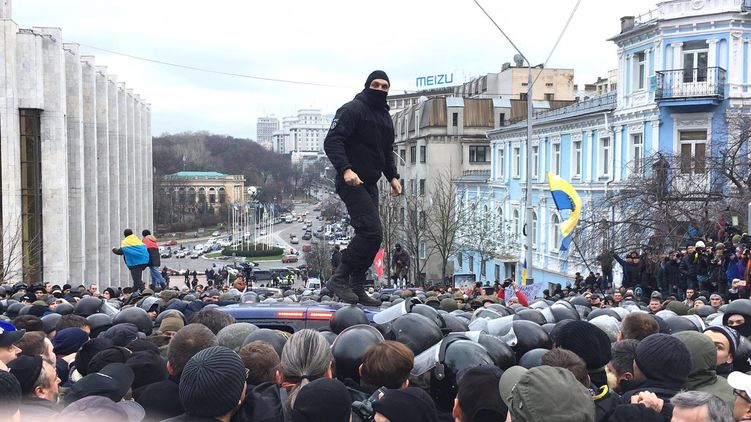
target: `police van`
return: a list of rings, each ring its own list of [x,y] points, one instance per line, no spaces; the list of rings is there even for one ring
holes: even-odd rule
[[[277,302],[270,303],[234,304],[217,308],[228,313],[234,317],[237,322],[249,322],[260,328],[274,329],[291,333],[304,329],[310,329],[317,330],[328,325],[335,312],[339,309],[350,306],[344,303],[336,302],[328,304],[322,304],[318,303],[310,305]],[[373,322],[373,317],[380,309],[361,307],[369,321]]]

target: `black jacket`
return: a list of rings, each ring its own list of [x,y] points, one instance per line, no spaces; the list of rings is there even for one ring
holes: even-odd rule
[[[670,400],[673,396],[681,391],[681,386],[673,384],[656,381],[648,379],[640,383],[632,381],[622,381],[623,388],[628,391],[621,395],[620,401],[622,405],[629,405],[631,397],[638,394],[643,391],[649,391],[655,394],[659,398],[663,400],[664,404],[660,413],[666,422],[669,422],[672,418],[673,407],[670,403]]]
[[[232,418],[232,422],[289,422],[289,416],[284,413],[284,403],[287,398],[287,394],[286,390],[280,388],[276,383],[268,382],[256,386],[252,388],[248,387],[245,400],[241,407]]]
[[[382,173],[388,181],[398,176],[395,164],[393,148],[394,136],[393,124],[386,103],[380,104],[369,99],[365,92],[361,92],[351,101],[345,104],[338,110],[326,137],[324,141],[324,149],[329,159],[335,168],[340,179],[346,169],[352,169],[365,184],[375,184],[380,178]]]
[[[185,412],[179,398],[179,386],[178,382],[172,379],[168,379],[145,386],[141,389],[136,400],[146,411],[146,415],[143,421],[158,421],[179,416]]]

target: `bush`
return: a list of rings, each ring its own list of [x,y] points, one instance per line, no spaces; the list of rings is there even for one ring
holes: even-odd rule
[[[222,255],[227,256],[233,256],[233,254],[238,257],[257,257],[276,256],[284,254],[285,251],[280,248],[274,247],[266,248],[262,245],[256,245],[244,250],[240,250],[236,249],[226,248],[222,250]]]

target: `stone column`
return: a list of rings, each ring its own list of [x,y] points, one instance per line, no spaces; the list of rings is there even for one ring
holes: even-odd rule
[[[69,248],[70,280],[88,283],[96,281],[87,279],[84,275],[85,202],[83,180],[84,169],[83,158],[84,153],[82,107],[82,68],[78,44],[63,44],[65,60],[65,77],[67,132],[68,192]]]
[[[119,117],[118,84],[115,76],[107,76],[107,125],[109,176],[109,228],[109,247],[118,247],[123,229],[121,221],[121,195],[119,131]],[[123,267],[122,258],[110,252],[110,285],[120,287]]]
[[[663,70],[663,65],[662,60],[663,62],[662,47],[662,40],[658,39],[654,44],[654,70],[655,72]]]
[[[134,158],[135,172],[136,176],[135,181],[135,188],[136,224],[139,233],[146,228],[152,229],[145,225],[143,209],[145,205],[145,198],[143,190],[143,160],[141,134],[140,109],[140,96],[136,93],[133,97],[133,129],[134,151],[135,151]]]
[[[615,126],[615,135],[612,144],[612,148],[611,153],[613,154],[614,160],[613,168],[611,170],[613,173],[613,177],[615,181],[620,181],[621,179],[622,156],[621,152],[623,140],[623,126]]]
[[[118,148],[118,159],[120,163],[119,169],[118,188],[120,199],[120,213],[118,239],[122,239],[122,234],[123,230],[130,227],[129,201],[128,192],[128,181],[131,176],[128,163],[127,132],[127,112],[126,89],[124,83],[119,82],[117,92],[118,108],[118,134],[117,138]],[[120,286],[128,286],[132,285],[126,268],[122,267],[120,278]]]
[[[45,36],[42,38],[44,111],[41,115],[41,163],[42,183],[42,220],[43,278],[54,283],[79,282],[84,280],[71,279],[70,271],[69,236],[69,223],[67,215],[69,196],[68,173],[68,150],[66,141],[65,116],[66,111],[65,60],[62,45],[62,31],[58,28],[33,28]]]
[[[125,119],[127,148],[126,163],[128,167],[127,191],[128,203],[128,226],[139,236],[142,229],[138,225],[136,195],[136,186],[140,176],[136,173],[136,164],[137,158],[135,152],[134,125],[134,98],[132,89],[126,89],[125,95],[126,115]]]
[[[110,221],[110,171],[109,136],[108,91],[107,68],[103,66],[96,66],[95,71],[96,111],[96,137],[97,187],[97,222],[98,228],[96,233],[97,239],[97,259],[99,270],[99,281],[101,287],[112,285],[112,264],[110,260],[110,249],[113,245],[110,239],[111,228]]]
[[[681,70],[683,62],[682,51],[683,42],[677,42],[675,43],[671,43],[672,50],[673,56],[673,61],[671,69],[674,70]],[[683,78],[679,78],[682,83]]]
[[[145,136],[147,147],[147,168],[148,180],[147,184],[148,194],[147,221],[151,227],[155,227],[154,214],[154,194],[153,187],[154,183],[153,152],[153,141],[151,133],[151,111],[150,104],[145,104],[144,122]]]
[[[4,236],[0,241],[0,247],[4,261],[8,262],[7,257],[21,257],[23,252],[21,242],[14,242],[9,238],[21,236],[21,190],[19,126],[19,106],[17,96],[17,78],[29,73],[16,75],[17,69],[17,55],[28,54],[35,54],[36,49],[27,52],[17,48],[18,26],[11,20],[10,11],[11,3],[3,1],[0,5],[0,44],[4,45],[0,53],[0,57],[5,65],[0,67],[0,90],[3,94],[0,98],[0,206],[0,226],[13,236]],[[22,280],[22,267],[20,259],[11,259],[11,265],[4,271],[8,276],[7,281],[14,283]],[[31,35],[27,36],[33,39],[38,37]]]
[[[98,259],[99,250],[98,241],[98,217],[99,213],[98,188],[99,183],[97,165],[97,101],[95,65],[93,56],[82,56],[82,95],[83,117],[83,165],[84,171],[83,175],[84,217],[84,272],[87,278],[103,285],[109,281],[101,277]]]
[[[708,45],[707,59],[708,67],[718,67],[717,58],[717,49],[718,39],[708,39],[706,41]]]

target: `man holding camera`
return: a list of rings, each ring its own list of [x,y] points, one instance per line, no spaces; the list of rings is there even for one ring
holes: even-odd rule
[[[514,301],[516,301],[520,304],[525,307],[529,306],[527,298],[521,290],[520,291],[516,282],[509,279],[506,279],[501,285],[501,287],[496,294],[497,298],[505,301],[505,290],[510,286],[515,294],[515,298],[509,298],[507,305]]]

